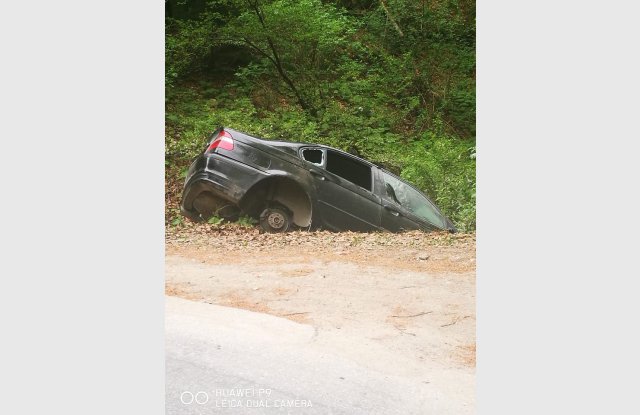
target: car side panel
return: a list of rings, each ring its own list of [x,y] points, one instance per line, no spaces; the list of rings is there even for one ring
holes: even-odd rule
[[[380,197],[336,175],[318,167],[309,164],[309,170],[314,171],[314,181],[317,191],[318,199],[317,204],[323,227],[337,231],[345,230],[364,231],[380,230]]]
[[[383,227],[392,232],[398,232],[423,229],[420,223],[411,219],[408,211],[395,203],[383,200],[382,205],[383,205],[381,221]]]
[[[288,148],[285,146],[277,146],[278,143],[274,143],[252,137],[238,132],[232,131],[235,142],[269,158],[270,162],[269,168],[256,167],[264,171],[270,176],[280,176],[289,178],[297,182],[303,188],[310,198],[312,214],[312,228],[325,227],[323,219],[320,213],[320,206],[314,181],[310,173],[309,164],[298,156],[296,147]]]

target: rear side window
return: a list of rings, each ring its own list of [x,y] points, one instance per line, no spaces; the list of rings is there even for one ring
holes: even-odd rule
[[[302,155],[305,160],[317,165],[322,165],[323,157],[323,151],[319,149],[305,149],[302,151]]]
[[[369,191],[372,189],[372,174],[371,167],[354,159],[331,150],[327,150],[327,159],[326,170],[351,182]]]
[[[423,195],[412,187],[385,172],[382,172],[385,183],[385,191],[387,198],[392,200],[413,213],[417,216],[441,228],[446,228],[446,224],[445,220],[432,203]]]

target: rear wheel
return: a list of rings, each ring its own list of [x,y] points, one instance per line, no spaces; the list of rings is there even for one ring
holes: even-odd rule
[[[291,215],[285,207],[279,205],[268,207],[260,214],[260,225],[266,232],[277,233],[286,232],[291,227],[292,219]]]

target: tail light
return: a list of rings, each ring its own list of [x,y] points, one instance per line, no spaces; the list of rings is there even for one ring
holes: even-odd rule
[[[226,131],[222,130],[218,134],[214,140],[210,144],[205,152],[205,153],[209,153],[214,152],[218,148],[230,151],[234,150],[234,142],[232,137],[230,133]]]

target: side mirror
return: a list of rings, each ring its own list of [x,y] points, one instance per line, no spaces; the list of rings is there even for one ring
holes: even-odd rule
[[[395,192],[394,188],[388,183],[386,183],[385,186],[387,195],[393,199],[394,201],[400,205],[402,205],[401,204],[396,195]]]

